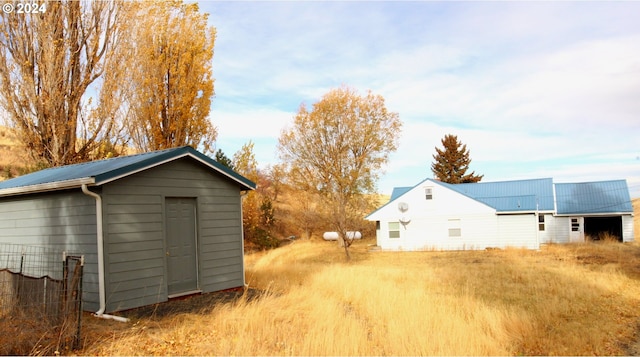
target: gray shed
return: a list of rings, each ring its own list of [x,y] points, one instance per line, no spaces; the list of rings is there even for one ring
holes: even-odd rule
[[[83,283],[83,302],[85,310],[94,311],[98,315],[166,301],[170,298],[188,294],[211,292],[244,286],[242,211],[242,192],[255,189],[256,184],[191,147],[180,147],[171,149],[47,169],[6,181],[0,182],[0,242],[43,246],[85,255],[85,271]]]

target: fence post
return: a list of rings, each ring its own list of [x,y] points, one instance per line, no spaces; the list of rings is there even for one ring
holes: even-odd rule
[[[73,348],[76,349],[79,347],[81,332],[82,308],[82,287],[83,277],[84,259],[84,255],[79,257],[75,257],[76,261],[76,269],[74,269],[74,279],[78,276],[77,283],[77,288],[74,288],[76,305],[77,321],[77,328],[73,343]],[[77,271],[79,275],[75,275]]]
[[[58,318],[57,322],[58,321],[64,322],[64,318],[66,314],[66,301],[67,291],[68,269],[68,263],[65,251],[62,254],[63,261],[62,259],[63,266],[62,287],[60,293],[60,306],[57,318]]]

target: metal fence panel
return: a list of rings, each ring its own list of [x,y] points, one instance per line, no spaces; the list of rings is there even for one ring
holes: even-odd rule
[[[84,261],[82,256],[76,256],[44,247],[0,243],[0,355],[19,354],[52,354],[63,349],[77,348],[80,340],[81,319],[82,315],[81,297],[82,277]]]

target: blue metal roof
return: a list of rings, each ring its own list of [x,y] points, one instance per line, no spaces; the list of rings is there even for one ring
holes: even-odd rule
[[[551,178],[544,178],[542,179],[518,180],[510,181],[451,184],[437,182],[440,184],[476,200],[484,203],[500,212],[537,211],[535,210],[548,211],[554,211],[553,188],[553,182]]]
[[[236,182],[245,189],[256,189],[256,184],[239,174],[209,157],[188,146],[175,148],[139,154],[77,164],[50,168],[8,180],[0,182],[0,196],[5,195],[25,194],[31,192],[40,192],[50,190],[78,187],[82,184],[101,185],[111,181],[158,165],[167,162],[187,156],[196,160]]]
[[[391,199],[384,205],[368,215],[369,217],[413,188],[430,181],[460,193],[494,208],[498,213],[503,212],[554,211],[558,214],[596,214],[619,213],[634,213],[626,180],[619,180],[576,183],[562,183],[554,184],[551,178],[538,179],[458,184],[449,184],[431,179],[427,179],[412,187],[397,187],[393,189]]]
[[[390,201],[392,201],[399,197],[413,188],[414,187],[394,187],[390,198]]]
[[[557,209],[557,214],[595,214],[610,213],[614,212],[621,213],[633,212],[631,200],[626,180],[614,180],[607,181],[576,183],[560,183],[556,184]]]

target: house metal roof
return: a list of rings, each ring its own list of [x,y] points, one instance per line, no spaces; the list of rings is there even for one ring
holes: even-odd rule
[[[551,178],[544,178],[542,179],[516,180],[510,181],[487,182],[456,184],[439,183],[451,189],[483,203],[484,203],[500,212],[539,211],[554,211],[553,188],[553,182]]]
[[[79,187],[83,184],[98,186],[141,171],[184,157],[189,157],[195,160],[235,182],[244,190],[252,190],[256,188],[256,184],[243,176],[189,146],[180,147],[121,157],[51,168],[39,171],[12,179],[0,182],[0,197],[5,196],[41,192]]]
[[[560,215],[581,214],[634,213],[626,180],[619,180],[576,183],[558,183],[554,184],[551,178],[458,184],[449,184],[431,179],[426,179],[412,187],[398,187],[394,188],[390,199],[387,203],[368,215],[368,217],[379,211],[412,189],[428,182],[443,186],[496,209],[497,213],[542,211],[553,212]]]
[[[556,183],[557,214],[599,214],[616,212],[617,213],[632,213],[633,209],[629,192],[626,180],[614,180],[610,181],[589,182],[577,183]]]
[[[394,187],[390,199],[390,201],[392,201],[401,196],[405,193],[412,189],[414,187]]]

